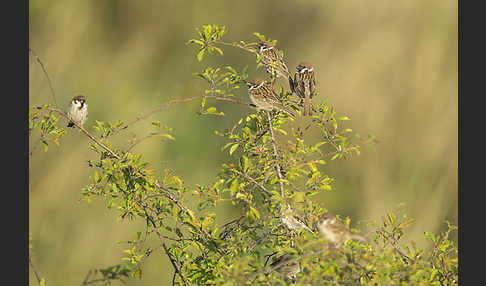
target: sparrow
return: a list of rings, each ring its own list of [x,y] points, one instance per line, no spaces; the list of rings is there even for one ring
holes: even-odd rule
[[[326,212],[320,216],[318,221],[317,228],[321,234],[323,234],[331,243],[337,247],[346,241],[350,239],[358,240],[364,242],[367,240],[365,238],[357,234],[350,232],[342,222],[341,222],[334,216],[328,212]]]
[[[270,111],[276,108],[284,111],[291,116],[295,118],[295,114],[283,105],[278,95],[266,82],[258,78],[254,78],[246,82],[248,88],[248,92],[251,100],[256,107],[263,110]]]
[[[67,114],[71,119],[72,120],[76,121],[79,125],[83,125],[87,119],[88,115],[88,105],[87,105],[85,97],[81,95],[79,95],[74,97],[71,101],[71,103],[68,111]],[[74,122],[70,121],[67,126],[68,127],[74,127]]]
[[[311,100],[315,94],[316,88],[316,84],[314,71],[314,67],[310,63],[306,62],[301,62],[296,68],[296,72],[294,76],[293,84],[291,87],[292,92],[296,91],[295,92],[301,99],[301,105],[303,103],[304,109],[303,114],[304,116],[312,114],[311,105]]]
[[[296,257],[293,257],[287,254],[284,254],[278,257],[277,257],[275,261],[270,264],[271,269],[273,269],[277,272],[282,274],[286,276],[285,277],[289,279],[294,283],[296,282],[296,276],[301,270],[300,264],[298,260],[293,260]],[[294,261],[289,263],[290,259]]]
[[[305,224],[305,222],[301,217],[294,213],[290,206],[290,205],[287,204],[287,208],[282,212],[281,216],[281,220],[284,225],[289,229],[296,232],[300,231],[301,229],[305,229],[311,232],[311,233],[315,233]]]
[[[293,81],[291,77],[290,73],[285,63],[282,55],[269,41],[263,41],[258,44],[259,49],[257,54],[262,57],[260,61],[265,67],[267,72],[272,76],[271,84],[273,88],[274,82],[276,77],[281,77],[288,78],[289,82],[290,88],[293,89]]]

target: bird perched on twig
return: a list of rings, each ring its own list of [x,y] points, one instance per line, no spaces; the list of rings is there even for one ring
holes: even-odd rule
[[[293,284],[294,283],[296,282],[296,276],[301,270],[300,264],[299,261],[295,260],[295,257],[293,257],[287,254],[284,254],[278,257],[277,257],[275,261],[270,264],[271,269],[279,273],[283,274],[286,278],[291,280]]]
[[[305,224],[305,221],[291,209],[290,205],[287,204],[287,208],[281,212],[281,220],[284,225],[289,229],[296,232],[300,231],[301,229],[305,229],[311,232],[311,233],[315,233]]]
[[[279,77],[287,78],[289,82],[290,87],[292,90],[293,82],[290,73],[285,63],[282,55],[273,44],[267,41],[263,41],[258,44],[259,49],[258,53],[261,57],[260,62],[265,66],[266,70],[271,76],[271,85],[273,88],[275,79]]]
[[[312,114],[311,105],[311,100],[315,94],[316,88],[316,83],[315,78],[314,69],[313,65],[307,62],[301,62],[296,68],[296,72],[294,76],[293,84],[291,87],[292,92],[296,91],[295,92],[301,99],[301,104],[303,104],[304,108],[303,114],[304,116]]]
[[[258,78],[254,78],[246,82],[248,89],[249,95],[251,100],[258,109],[262,109],[267,111],[271,111],[275,108],[282,110],[291,116],[295,118],[295,114],[287,108],[285,107],[277,94],[266,82]]]
[[[337,247],[346,241],[350,239],[357,240],[364,242],[367,240],[363,236],[353,233],[347,229],[345,225],[341,222],[334,216],[328,212],[326,212],[320,216],[318,222],[317,227],[320,233],[324,235],[329,241]]]
[[[74,97],[71,101],[67,114],[71,119],[72,120],[68,123],[67,127],[74,127],[74,123],[72,122],[73,120],[74,121],[80,125],[83,125],[87,119],[88,115],[88,105],[87,105],[85,97],[83,95],[79,95]]]

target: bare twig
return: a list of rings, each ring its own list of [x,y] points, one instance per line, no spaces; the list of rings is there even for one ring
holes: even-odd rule
[[[32,258],[30,252],[29,255],[29,262],[30,266],[32,269],[34,273],[39,284],[41,283],[41,279],[32,261]]]
[[[29,48],[29,52],[32,53],[36,60],[40,65],[48,81],[48,85],[49,85],[52,97],[53,97],[54,103],[57,107],[57,103],[53,87],[48,73],[42,61],[41,60],[32,48]]]
[[[148,139],[154,136],[161,134],[161,132],[152,132],[150,133],[144,137],[137,140],[136,141],[136,137],[127,149],[127,153],[128,152],[134,148],[135,146]]]
[[[248,52],[255,54],[257,53],[256,50],[251,49],[239,44],[240,43],[233,42],[235,43],[231,43],[220,41],[210,41],[209,43],[221,44],[222,45],[236,47]]]
[[[255,106],[251,103],[245,102],[230,98],[211,95],[201,95],[203,96],[198,96],[182,99],[177,99],[169,101],[166,105],[160,107],[144,115],[138,117],[124,126],[120,128],[117,132],[126,129],[130,126],[151,116],[157,113],[170,108],[173,104],[178,103],[183,103],[190,102],[195,100],[204,98],[213,99],[221,101],[225,101],[249,106],[253,107]],[[116,133],[112,133],[112,135],[114,134]]]

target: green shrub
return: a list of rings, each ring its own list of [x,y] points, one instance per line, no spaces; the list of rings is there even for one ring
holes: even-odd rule
[[[326,101],[313,103],[315,111],[310,118],[297,122],[282,111],[258,111],[238,120],[230,130],[215,132],[227,140],[221,151],[231,154],[231,160],[223,164],[219,173],[212,184],[191,186],[185,184],[183,179],[167,168],[162,177],[157,176],[142,157],[149,156],[130,152],[134,145],[145,139],[157,137],[163,140],[174,140],[170,128],[158,122],[152,122],[154,131],[142,138],[130,138],[128,147],[122,148],[112,145],[110,138],[133,123],[95,121],[96,137],[80,125],[75,126],[93,141],[89,148],[98,154],[98,161],[88,161],[88,167],[92,169],[92,183],[82,189],[83,200],[90,201],[94,196],[106,201],[107,207],[118,212],[120,218],[127,221],[139,219],[145,220],[148,230],[139,230],[127,244],[126,255],[119,265],[90,271],[81,285],[99,282],[107,283],[131,277],[142,278],[143,261],[160,248],[170,260],[173,270],[173,285],[285,285],[294,283],[300,285],[458,285],[457,247],[448,237],[450,232],[458,229],[448,223],[448,229],[437,236],[426,232],[423,237],[433,243],[429,250],[419,249],[414,242],[404,246],[398,246],[412,220],[400,209],[385,213],[381,222],[370,221],[361,230],[361,235],[367,237],[367,243],[351,240],[336,248],[314,228],[320,215],[328,210],[311,198],[320,192],[332,190],[333,179],[323,172],[323,166],[337,160],[360,154],[360,147],[356,142],[373,142],[373,136],[364,141],[350,129],[342,126],[349,117],[340,115]],[[234,91],[242,87],[248,76],[246,67],[240,72],[230,66],[222,67],[209,67],[195,75],[209,84],[200,97],[170,101],[166,109],[179,101],[200,100],[200,115],[225,116],[209,103],[219,100],[239,104],[244,108],[253,108],[247,101],[235,99]],[[260,60],[255,43],[242,41],[230,43],[221,40],[227,31],[224,26],[208,25],[198,29],[199,38],[187,42],[198,46],[197,57],[198,61],[211,54],[224,55],[223,48],[237,48],[254,54],[258,65]],[[46,153],[50,142],[60,145],[60,138],[67,132],[58,124],[60,116],[68,118],[64,112],[54,106],[46,105],[40,107],[32,106],[29,115],[29,133],[38,129]],[[301,269],[294,282],[282,275],[279,268],[269,266],[275,257],[287,253],[292,263],[298,263]],[[288,203],[294,212],[302,215],[304,221],[312,230],[293,231],[283,226],[281,212]],[[241,214],[221,225],[215,222],[215,209],[228,202],[239,208]],[[281,88],[279,94],[287,106],[300,116],[298,96]],[[321,132],[317,142],[311,144],[306,136],[312,129]],[[348,229],[351,224],[350,219],[337,215]],[[155,237],[159,243],[155,246],[150,245],[146,237]],[[255,32],[259,40],[275,41]],[[360,230],[350,228],[354,233]]]

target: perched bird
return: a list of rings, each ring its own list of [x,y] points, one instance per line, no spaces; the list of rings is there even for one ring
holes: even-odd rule
[[[272,88],[274,84],[275,78],[279,77],[288,78],[289,82],[290,88],[293,89],[293,81],[291,77],[290,73],[285,63],[281,53],[268,41],[263,41],[258,44],[259,50],[258,54],[262,57],[260,62],[265,66],[267,72],[270,73],[272,78],[271,82]]]
[[[311,100],[315,94],[316,88],[316,84],[314,71],[314,67],[310,63],[306,62],[300,62],[296,69],[297,70],[294,76],[293,85],[291,88],[293,92],[295,91],[297,95],[301,98],[301,104],[303,100],[304,109],[303,114],[304,116],[312,114],[311,105]]]
[[[69,109],[67,113],[70,118],[80,125],[83,125],[87,119],[88,115],[88,105],[87,105],[85,97],[81,95],[79,95],[74,97],[71,101],[71,103]],[[70,121],[67,126],[68,127],[74,127],[74,122]]]
[[[329,241],[337,247],[346,241],[350,239],[358,240],[365,242],[366,240],[365,238],[357,234],[350,232],[343,223],[338,220],[333,215],[327,212],[320,216],[318,222],[317,227],[320,233],[324,235]]]
[[[287,254],[284,254],[278,257],[277,257],[275,261],[270,264],[271,269],[276,271],[277,272],[282,274],[288,279],[290,279],[294,284],[296,281],[296,276],[301,270],[300,264],[298,260],[293,260],[296,257],[293,257]],[[288,262],[291,260],[292,260],[294,261]]]
[[[282,210],[281,219],[282,223],[289,229],[294,231],[297,232],[301,230],[301,229],[305,229],[313,233],[313,231],[306,225],[304,220],[301,217],[294,213],[289,204],[287,207],[283,212]]]
[[[275,108],[282,110],[289,114],[290,116],[295,117],[295,114],[283,105],[277,93],[264,81],[258,78],[255,78],[245,82],[247,83],[249,95],[251,100],[255,105],[258,109],[262,109],[267,111],[271,111]]]

